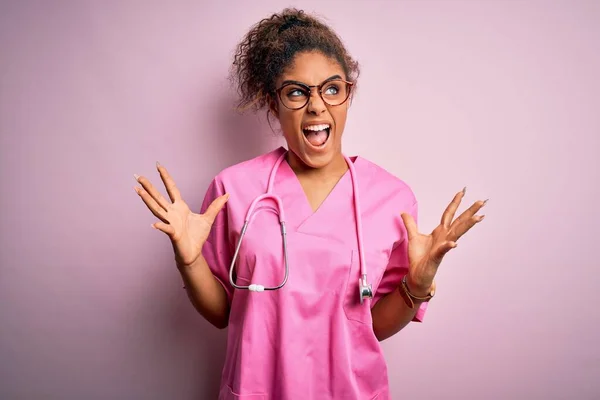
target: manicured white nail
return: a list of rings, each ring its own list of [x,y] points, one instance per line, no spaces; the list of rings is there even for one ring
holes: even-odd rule
[[[133,175],[136,181],[138,181],[140,177],[139,175],[135,174]]]

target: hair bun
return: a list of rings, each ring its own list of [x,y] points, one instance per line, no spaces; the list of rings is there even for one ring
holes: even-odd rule
[[[359,74],[359,65],[350,55],[339,37],[335,32],[317,17],[295,8],[287,8],[282,11],[262,19],[252,27],[237,46],[230,72],[231,81],[236,87],[239,95],[238,110],[244,110],[269,108],[273,100],[277,101],[276,85],[277,80],[286,69],[292,65],[297,54],[303,52],[319,52],[333,61],[337,62],[343,71],[345,79],[355,82]]]

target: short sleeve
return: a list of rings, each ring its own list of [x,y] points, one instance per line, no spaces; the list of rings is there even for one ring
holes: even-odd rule
[[[401,224],[403,231],[402,240],[394,243],[389,261],[385,271],[376,291],[373,301],[373,305],[377,303],[381,298],[397,289],[400,286],[402,278],[408,273],[408,264],[409,266],[407,247],[408,249],[408,241],[404,225],[401,220]],[[416,322],[422,322],[428,303],[422,303],[413,320]],[[405,211],[411,215],[416,222],[418,222],[418,204],[416,201],[408,211]]]
[[[229,242],[228,215],[228,205],[226,204],[218,214],[211,229],[209,236],[202,249],[202,253],[212,273],[222,285],[226,292],[229,304],[231,304],[233,289],[229,280],[229,269],[232,257],[231,247]],[[201,209],[201,213],[204,213],[211,203],[218,197],[226,193],[223,186],[216,178],[211,183],[206,193]]]

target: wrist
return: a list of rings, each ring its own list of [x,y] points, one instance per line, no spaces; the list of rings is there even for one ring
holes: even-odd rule
[[[399,291],[404,300],[409,308],[414,308],[425,302],[428,302],[434,296],[435,292],[435,283],[428,285],[422,284],[417,286],[417,288],[410,288],[408,284],[409,275],[405,275],[402,279]]]
[[[175,257],[175,261],[177,269],[181,272],[179,273],[185,273],[197,268],[201,263],[201,262],[203,258],[201,253],[198,257],[197,257],[192,261],[185,262],[182,260],[177,256]]]
[[[177,269],[182,279],[184,284],[184,288],[193,281],[197,284],[191,286],[197,286],[198,282],[205,281],[212,275],[212,273],[206,261],[202,255],[199,255],[192,263],[186,264],[180,263],[176,261]]]
[[[412,295],[419,297],[425,297],[429,295],[434,289],[434,283],[426,283],[417,281],[413,279],[410,275],[406,275],[405,279],[405,283],[407,288]]]

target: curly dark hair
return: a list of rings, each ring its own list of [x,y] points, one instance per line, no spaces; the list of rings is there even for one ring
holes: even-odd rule
[[[308,15],[304,11],[293,8],[287,8],[282,11],[262,20],[253,26],[238,45],[234,58],[230,77],[233,83],[237,88],[240,98],[238,106],[242,110],[251,109],[258,111],[268,106],[269,98],[275,98],[275,81],[291,63],[297,53],[307,51],[318,51],[338,62],[344,71],[347,80],[356,81],[359,74],[359,65],[349,54],[338,35],[330,28],[314,16]]]

